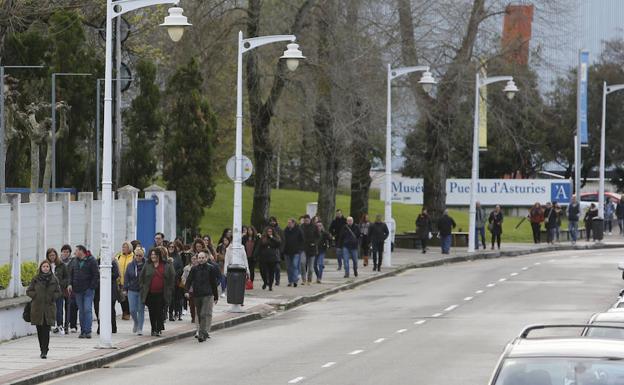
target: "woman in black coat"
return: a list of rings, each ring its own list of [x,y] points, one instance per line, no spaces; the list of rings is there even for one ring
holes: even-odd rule
[[[492,251],[495,243],[495,241],[499,250],[500,250],[501,238],[502,232],[503,214],[500,205],[496,205],[495,210],[491,212],[491,213],[488,219],[489,227],[488,225],[490,231],[492,235],[491,246]]]
[[[64,334],[63,324],[64,325],[63,319],[65,303],[68,297],[67,288],[69,281],[69,274],[67,266],[62,262],[57,252],[54,248],[49,248],[46,252],[46,259],[50,262],[51,270],[57,279],[58,280],[62,295],[55,301],[56,307],[56,325],[53,330],[53,333],[59,333]]]
[[[30,284],[27,290],[27,295],[32,298],[30,306],[30,323],[36,326],[40,349],[42,359],[46,359],[49,348],[50,328],[55,324],[56,314],[56,300],[62,296],[58,280],[52,272],[51,264],[47,259],[41,262],[37,275]]]
[[[426,253],[427,247],[427,241],[429,240],[432,229],[431,220],[426,208],[424,206],[421,213],[417,218],[415,223],[416,225],[416,238],[420,239],[421,243],[422,253]]]
[[[275,277],[276,267],[280,262],[280,258],[279,254],[281,241],[278,235],[274,233],[273,227],[267,226],[259,242],[258,250],[259,260],[262,266],[266,281],[261,288],[266,289],[267,285],[272,292],[272,289]]]

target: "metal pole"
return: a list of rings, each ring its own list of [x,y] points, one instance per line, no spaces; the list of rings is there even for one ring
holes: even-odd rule
[[[605,176],[605,135],[606,127],[605,129],[606,117],[606,109],[607,87],[607,83],[603,82],[602,114],[601,128],[600,149],[599,176],[599,199],[598,218],[604,218],[604,210]]]
[[[100,100],[101,88],[100,83],[102,79],[97,79],[96,82],[96,182],[95,184],[96,188],[95,190],[97,198],[97,192],[100,191],[99,185],[100,181],[100,161],[101,155],[100,132]]]
[[[579,59],[577,79],[577,145],[576,143],[578,155],[575,160],[575,192],[578,202],[580,202],[581,194],[581,181],[580,183],[581,173],[582,143],[581,126],[581,82],[582,74],[581,55],[579,54]],[[582,50],[578,52],[580,53],[583,51]]]
[[[121,112],[121,29],[122,19],[120,15],[115,21],[116,27],[116,59],[115,63],[116,67],[115,100],[115,184],[116,188],[120,188],[121,160],[122,136],[122,130],[121,123],[122,125]]]
[[[237,261],[242,250],[241,236],[242,222],[242,137],[243,123],[242,100],[242,75],[243,35],[240,30],[238,38],[237,73],[237,98],[235,155],[236,162],[234,188],[234,203],[233,226],[232,230],[233,236],[232,248],[233,256],[233,260]]]
[[[387,70],[387,119],[386,130],[385,183],[385,195],[384,199],[385,215],[385,221],[388,227],[392,225],[392,173],[392,160],[391,147],[392,143],[391,134],[392,125],[391,116],[392,109],[391,100],[391,83],[392,79],[391,72],[391,65],[388,63]],[[384,243],[384,247],[385,257],[383,261],[384,267],[390,267],[391,265],[392,252],[391,247],[391,236],[388,236]]]
[[[478,71],[476,74],[475,89],[475,110],[474,115],[473,138],[472,167],[471,180],[470,195],[469,218],[469,229],[468,252],[475,252],[476,222],[476,201],[478,177],[479,157],[479,125],[480,79]]]
[[[102,184],[102,204],[101,217],[102,221],[101,238],[100,291],[100,313],[99,317],[100,327],[100,347],[107,348],[112,347],[111,312],[111,251],[110,246],[112,235],[111,211],[112,205],[112,102],[111,94],[112,76],[112,0],[107,0],[106,33],[104,115],[103,161]]]
[[[53,190],[56,189],[56,124],[56,73],[53,73],[51,79],[51,186]],[[47,189],[47,186],[44,186],[44,189]]]
[[[0,133],[0,194],[5,193],[6,187],[6,176],[5,172],[6,164],[6,148],[5,125],[5,104],[4,95],[5,91],[4,72],[4,66],[0,66]]]

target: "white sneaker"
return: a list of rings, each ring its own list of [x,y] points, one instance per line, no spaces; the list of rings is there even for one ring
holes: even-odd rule
[[[223,298],[225,298],[226,297],[226,293],[222,293],[220,297]]]
[[[184,309],[182,312],[183,317],[184,316],[187,315],[187,310]]]
[[[65,335],[65,331],[63,327],[59,327],[59,334],[61,335]]]

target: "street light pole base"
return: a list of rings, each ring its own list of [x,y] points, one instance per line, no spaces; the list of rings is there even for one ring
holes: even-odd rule
[[[232,304],[230,308],[229,308],[227,312],[232,313],[245,313],[245,311],[242,306],[243,305],[237,304]]]

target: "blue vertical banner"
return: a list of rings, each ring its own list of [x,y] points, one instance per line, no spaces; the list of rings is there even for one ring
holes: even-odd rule
[[[588,82],[589,52],[581,49],[579,57],[578,80],[578,88],[577,93],[578,97],[577,114],[577,134],[580,139],[580,146],[588,146],[588,121],[587,123]]]

